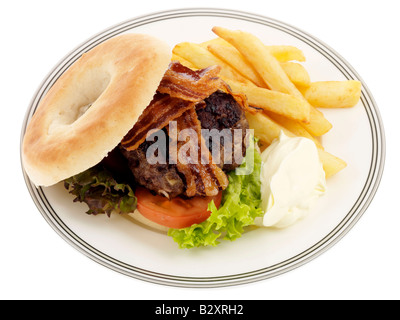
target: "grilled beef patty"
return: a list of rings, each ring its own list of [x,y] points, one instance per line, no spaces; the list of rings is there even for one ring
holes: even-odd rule
[[[198,118],[201,123],[202,129],[215,130],[222,133],[224,129],[228,129],[230,132],[228,141],[222,134],[220,139],[216,140],[212,135],[212,130],[209,138],[205,137],[208,148],[213,155],[215,161],[220,160],[216,163],[225,171],[229,171],[233,170],[241,164],[246,148],[245,143],[246,131],[249,127],[247,120],[243,111],[241,108],[232,96],[221,91],[217,91],[205,100],[204,99],[205,105],[197,109]],[[235,142],[234,133],[235,129],[240,129],[239,134],[241,135],[241,139]],[[240,153],[239,158],[234,156],[234,150],[238,150]],[[213,153],[213,142],[218,149]],[[234,143],[238,143],[239,145],[235,147]],[[226,156],[224,153],[226,150]],[[230,145],[225,145],[227,143]]]
[[[178,171],[176,164],[169,164],[168,157],[168,140],[166,152],[160,155],[160,159],[165,159],[164,163],[158,163],[152,164],[147,161],[146,154],[149,147],[156,142],[150,141],[145,141],[136,150],[128,151],[120,146],[120,151],[128,161],[128,164],[136,182],[150,190],[171,198],[184,194],[186,186],[184,178]],[[237,129],[242,129],[241,135],[240,146],[241,155],[244,156],[245,150],[245,142],[246,130],[249,126],[242,109],[232,96],[221,91],[217,91],[203,101],[206,103],[199,104],[196,112],[201,123],[202,129],[215,129],[219,131],[226,129],[232,130]],[[241,161],[237,161],[232,155],[234,148],[233,142],[227,141],[232,145],[228,147],[224,144],[228,143],[224,139],[220,139],[220,143],[214,144],[220,148],[219,153],[220,159],[219,166],[225,171],[231,171],[240,165]],[[212,137],[205,138],[211,153],[213,148]],[[230,159],[224,159],[224,150],[232,148]]]

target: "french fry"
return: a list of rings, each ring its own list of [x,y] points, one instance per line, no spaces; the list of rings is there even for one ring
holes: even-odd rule
[[[220,27],[213,27],[212,31],[235,47],[253,67],[253,69],[257,71],[266,84],[273,90],[293,95],[296,97],[304,99],[302,94],[290,80],[282,68],[278,61],[258,38],[252,34],[238,30],[231,30]]]
[[[219,45],[230,46],[230,44],[223,39],[219,37],[217,37],[203,42],[198,45],[203,46],[201,47],[206,48],[210,45]]]
[[[303,52],[298,48],[294,46],[286,45],[265,45],[268,51],[280,62],[296,61],[305,63],[306,59]],[[228,42],[221,38],[217,37],[199,44],[206,49],[210,45],[231,46]]]
[[[310,77],[307,71],[304,66],[298,63],[289,61],[290,62],[282,62],[280,63],[282,68],[288,76],[290,80],[297,88],[301,88],[303,90],[309,87],[311,82]]]
[[[230,65],[246,78],[253,82],[256,86],[267,88],[267,86],[263,80],[257,72],[245,61],[243,57],[238,50],[232,46],[228,43],[228,45],[224,44],[214,43],[210,43],[207,47],[209,51],[217,57],[225,62]]]
[[[303,121],[307,119],[309,115],[309,107],[304,99],[300,99],[291,95],[259,87],[252,84],[245,84],[222,77],[223,79],[231,88],[233,92],[239,92],[246,95],[249,105],[282,115],[297,121]]]
[[[324,81],[312,82],[308,88],[304,92],[305,98],[309,101],[311,105],[321,108],[349,108],[355,106],[358,102],[360,98],[361,94],[361,82],[354,80],[347,80],[343,81]]]
[[[300,122],[298,123],[302,126],[312,135],[318,137],[323,135],[328,132],[332,128],[332,124],[326,119],[322,112],[315,108],[316,107],[311,106],[310,111],[310,119],[308,123]]]
[[[269,117],[277,123],[284,127],[297,136],[307,138],[311,140],[315,143],[318,148],[323,149],[325,149],[324,148],[320,142],[314,137],[305,129],[301,126],[299,122],[281,115],[274,113],[270,112],[266,112]]]
[[[331,177],[340,171],[344,169],[347,165],[345,161],[321,149],[318,149],[319,156],[322,163],[325,174],[326,179],[330,178]]]
[[[249,127],[254,130],[254,135],[262,141],[266,145],[270,145],[274,139],[278,138],[282,130],[286,136],[292,137],[296,136],[291,132],[273,120],[267,115],[261,112],[259,112],[254,114],[246,113],[246,117],[249,123]]]
[[[230,79],[241,82],[246,83],[252,83],[240,74],[234,69],[223,61],[214,56],[214,55],[205,48],[197,44],[189,42],[183,42],[176,45],[173,49],[173,54],[179,56],[188,61],[198,69],[206,68],[213,65],[220,65],[221,69],[220,75]]]
[[[196,69],[196,68],[192,63],[181,57],[175,54],[172,54],[171,61],[178,61],[183,65],[187,67],[192,69]]]
[[[213,27],[213,32],[234,46],[238,50],[260,75],[272,90],[290,94],[300,99],[307,101],[302,94],[290,80],[282,68],[279,62],[269,52],[258,38],[251,34],[241,31],[233,31],[225,28],[217,27]],[[316,109],[307,102],[310,109],[310,115],[308,121],[304,121],[301,123],[308,132],[314,136],[321,136],[330,130],[332,126],[328,120],[324,117],[323,113]]]
[[[296,47],[287,45],[266,45],[266,46],[269,51],[278,61],[283,62],[291,61],[293,60],[301,62],[305,62],[307,60],[306,59],[302,51]]]
[[[211,42],[207,47],[210,52],[220,59],[229,64],[240,73],[245,77],[251,81],[258,86],[268,88],[268,87],[258,73],[254,70],[252,66],[247,63],[244,58],[239,51],[228,43],[226,44],[215,43]],[[301,64],[289,61],[290,62],[280,62],[281,66],[285,72],[292,83],[298,87],[304,88],[310,86],[310,78],[308,73],[306,69]]]

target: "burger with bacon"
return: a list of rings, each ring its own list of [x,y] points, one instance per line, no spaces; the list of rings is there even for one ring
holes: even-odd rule
[[[219,77],[220,66],[211,66],[205,69],[192,70],[171,59],[170,49],[160,40],[141,34],[124,34],[110,39],[88,51],[61,76],[41,101],[27,128],[23,141],[22,156],[24,167],[31,180],[38,186],[47,186],[61,182],[76,201],[87,203],[87,214],[123,214],[151,228],[168,232],[182,248],[216,245],[222,238],[233,240],[241,236],[247,226],[253,224],[255,217],[261,215],[259,170],[261,161],[253,137],[249,135],[246,113],[252,111],[244,96],[233,92]],[[243,175],[237,171],[250,165],[252,169]]]

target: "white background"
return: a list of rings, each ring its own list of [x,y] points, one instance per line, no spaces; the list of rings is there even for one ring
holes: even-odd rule
[[[399,299],[400,241],[399,178],[399,119],[400,115],[399,88],[399,38],[400,24],[395,1],[344,0],[326,1],[307,0],[253,1],[193,1],[98,1],[38,1],[3,1],[0,7],[1,41],[0,56],[1,120],[1,165],[0,276],[0,299],[246,299]],[[31,199],[23,180],[19,157],[20,132],[25,113],[31,99],[44,77],[67,53],[93,35],[109,27],[137,16],[157,11],[200,6],[236,9],[261,14],[293,25],[317,37],[337,51],[356,69],[371,91],[379,107],[386,131],[386,166],[379,190],[365,214],[350,232],[334,246],[317,258],[297,269],[274,278],[255,283],[218,289],[187,289],[162,286],[130,278],[97,264],[77,251],[56,234],[39,213]]]

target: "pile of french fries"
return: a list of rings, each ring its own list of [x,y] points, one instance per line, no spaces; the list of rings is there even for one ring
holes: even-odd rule
[[[218,36],[204,43],[181,42],[173,48],[172,60],[178,60],[182,64],[193,69],[200,69],[219,64],[221,68],[220,76],[230,87],[232,91],[244,94],[247,98],[249,105],[258,108],[259,112],[247,112],[246,117],[256,137],[260,139],[262,149],[266,147],[283,132],[288,136],[299,136],[308,138],[316,143],[327,179],[346,167],[346,162],[324,150],[319,138],[331,129],[332,125],[318,108],[350,108],[357,104],[361,95],[361,82],[354,80],[312,82],[306,68],[300,63],[305,61],[305,57],[302,51],[294,46],[278,45],[266,45],[253,34],[239,30],[231,30],[221,27],[215,27],[211,30]]]

